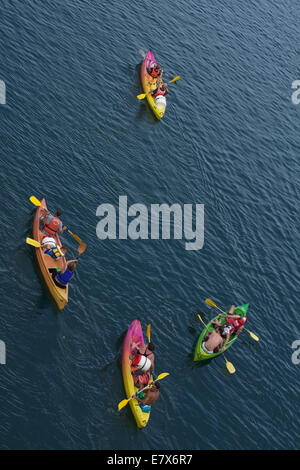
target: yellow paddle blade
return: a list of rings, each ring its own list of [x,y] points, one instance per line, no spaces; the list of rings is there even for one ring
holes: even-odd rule
[[[37,241],[28,237],[26,239],[26,243],[36,247],[41,247],[41,244]]]
[[[159,375],[158,376],[155,381],[161,380],[162,379],[169,375],[169,373],[162,373]]]
[[[253,333],[248,330],[246,330],[255,341],[259,341],[258,335],[257,337],[254,333]]]
[[[202,322],[205,327],[207,327],[205,323],[203,321],[199,313],[198,316],[201,322]]]
[[[148,342],[150,342],[150,333],[151,325],[150,323],[147,327],[147,334]]]
[[[127,403],[131,400],[129,399],[125,399],[121,401],[118,405],[118,409],[119,411],[127,405]]]
[[[177,76],[170,81],[169,83],[175,82],[176,81],[180,79],[181,78],[180,74],[179,76]]]
[[[29,198],[32,203],[36,206],[41,206],[41,202],[34,196],[32,196]]]
[[[213,307],[217,308],[217,305],[211,300],[207,298],[206,300],[205,298],[205,302],[209,305]]]
[[[69,230],[68,229],[68,233],[70,233],[70,235],[74,237],[79,244],[82,244],[82,240],[75,234],[73,233]]]
[[[140,100],[141,100],[145,98],[146,96],[146,94],[141,94],[136,97]]]
[[[230,362],[225,358],[226,364],[226,366],[228,370],[230,373],[231,374],[235,373],[236,371],[236,370],[232,363]]]

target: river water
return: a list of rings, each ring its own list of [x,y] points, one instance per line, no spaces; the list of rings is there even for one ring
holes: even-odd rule
[[[0,105],[1,211],[1,312],[0,337],[6,346],[6,365],[0,365],[0,448],[11,449],[299,449],[299,366],[292,361],[292,344],[300,338],[299,315],[299,109],[291,102],[291,83],[299,78],[299,4],[294,1],[249,1],[167,0],[155,6],[139,1],[105,2],[70,0],[12,2],[3,0],[0,9],[1,24],[0,33],[1,63],[0,78],[6,85],[6,105]],[[185,250],[185,240],[118,240],[100,240],[96,234],[98,205],[106,203],[118,208],[119,196],[127,196],[128,205],[139,203],[150,209],[151,204],[204,204],[204,248],[197,250]],[[82,255],[66,309],[58,313],[51,302],[41,278],[32,247],[25,244],[25,238],[32,235],[34,208],[29,201],[30,196],[46,197],[49,208],[63,207],[63,221],[87,243],[87,251]],[[120,356],[124,334],[135,317],[141,320],[144,331],[151,322],[151,337],[156,345],[156,371],[171,373],[161,384],[161,396],[153,408],[147,429],[138,430],[129,407],[118,413],[117,404],[124,396]],[[222,308],[250,302],[248,328],[261,338],[257,343],[245,331],[226,356],[236,367],[235,375],[228,374],[222,355],[206,365],[192,362],[194,347],[202,326],[195,313],[200,312],[206,323],[217,313],[203,302],[208,296]],[[158,123],[146,103],[135,98],[142,91],[139,73],[143,52],[151,48],[164,69],[164,77],[169,80],[180,74],[182,79],[170,85],[166,115]],[[67,233],[62,239],[76,256],[77,243]]]

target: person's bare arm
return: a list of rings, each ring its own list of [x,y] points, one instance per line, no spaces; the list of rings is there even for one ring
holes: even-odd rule
[[[62,229],[59,230],[59,234],[63,234],[64,231],[67,230],[67,226],[63,226]]]
[[[227,334],[226,337],[226,339],[222,348],[222,350],[226,350],[225,349],[230,337],[230,334]]]

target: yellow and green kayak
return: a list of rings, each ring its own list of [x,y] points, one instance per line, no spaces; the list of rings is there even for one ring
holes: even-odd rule
[[[218,314],[210,321],[208,325],[204,328],[199,337],[195,348],[194,361],[201,361],[213,358],[221,354],[224,351],[218,351],[220,352],[210,354],[204,351],[202,347],[205,335],[209,332],[215,330],[211,322],[217,320]],[[246,316],[247,311],[250,304],[244,304],[235,308],[234,314],[242,317]],[[225,351],[235,342],[238,337],[236,334],[232,334],[226,346]],[[221,317],[219,320],[222,324],[225,324],[226,319]],[[223,343],[226,342],[224,338]],[[224,313],[228,313],[228,311]]]

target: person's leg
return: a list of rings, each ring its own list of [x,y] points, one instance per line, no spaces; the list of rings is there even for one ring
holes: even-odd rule
[[[61,284],[56,280],[57,270],[54,268],[49,268],[49,271],[52,275],[53,283],[54,281],[55,285],[63,289],[66,289],[66,286],[64,286]]]
[[[145,405],[140,403],[141,410],[146,413],[149,413],[151,411],[151,407],[149,405]]]
[[[229,310],[229,314],[233,314],[232,315],[234,314],[235,307],[236,306],[232,305]]]

